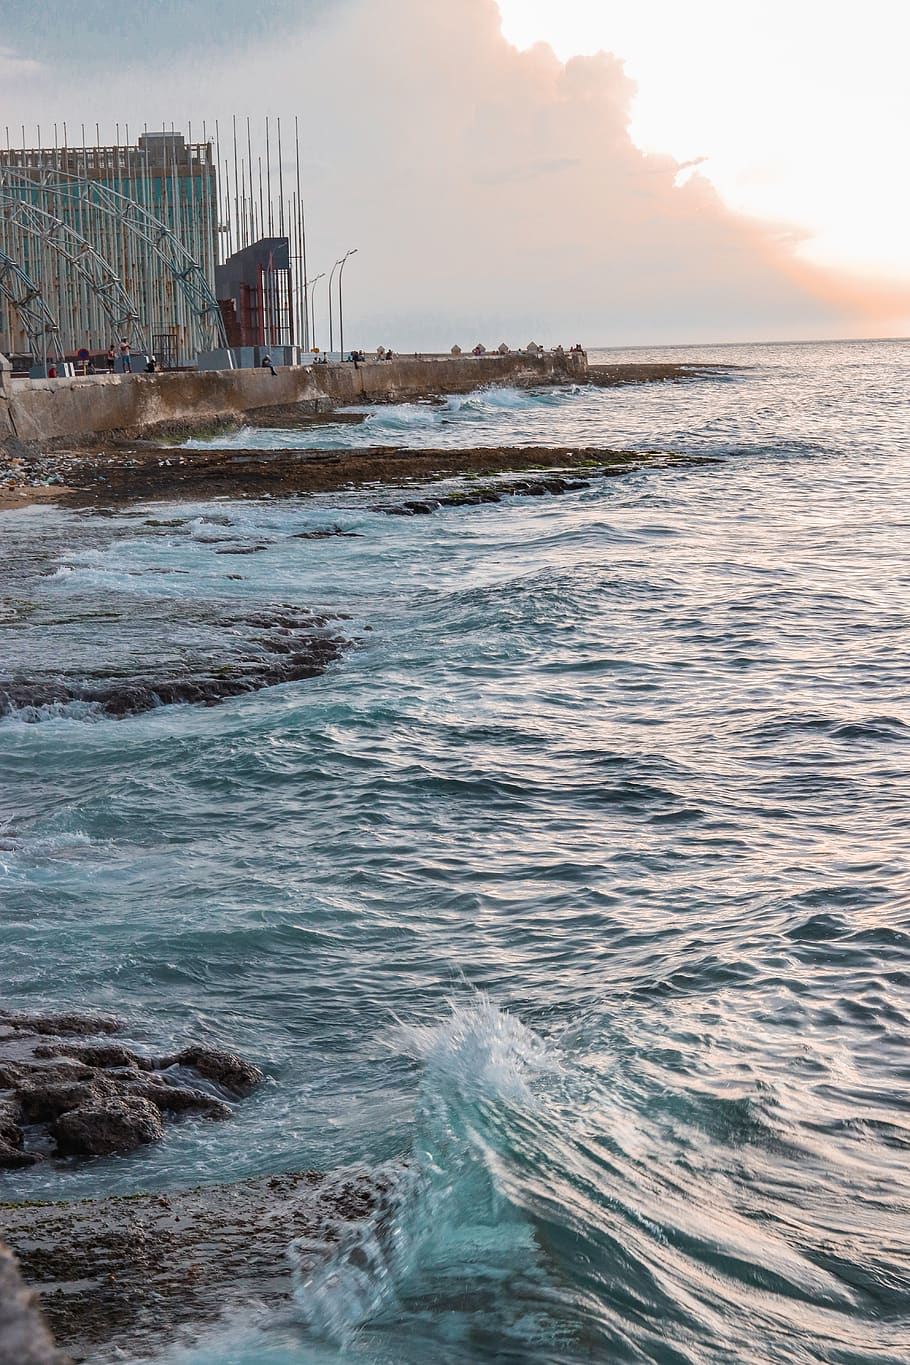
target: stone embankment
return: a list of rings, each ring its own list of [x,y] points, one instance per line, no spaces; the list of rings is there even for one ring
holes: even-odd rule
[[[0,370],[0,448],[47,446],[57,443],[77,443],[117,435],[135,438],[232,422],[265,410],[319,413],[350,404],[415,400],[496,385],[532,386],[587,381],[587,363],[584,354],[516,355],[399,360],[280,368],[273,374],[267,369],[94,376],[46,380],[11,380],[8,370]]]

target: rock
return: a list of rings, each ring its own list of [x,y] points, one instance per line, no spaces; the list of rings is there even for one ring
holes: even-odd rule
[[[307,1250],[300,1253],[314,1265],[331,1252],[345,1224],[377,1219],[377,1235],[386,1224],[397,1175],[393,1169],[349,1171],[329,1175],[308,1171],[257,1177],[234,1184],[155,1194],[61,1203],[14,1205],[4,1209],[4,1234],[21,1261],[22,1275],[42,1294],[42,1304],[58,1341],[80,1361],[147,1359],[173,1343],[183,1329],[193,1330],[257,1303],[281,1309],[291,1306],[292,1276],[287,1247],[296,1237],[304,1240]]]
[[[36,1153],[23,1151],[19,1146],[8,1143],[5,1139],[0,1138],[0,1169],[19,1169],[29,1167],[36,1164],[40,1159]]]
[[[70,1358],[57,1349],[39,1310],[37,1297],[24,1283],[13,1255],[5,1244],[0,1243],[0,1365],[71,1365]]]
[[[177,1065],[191,1067],[201,1075],[213,1081],[235,1095],[246,1096],[263,1080],[263,1073],[255,1066],[245,1061],[233,1053],[200,1047],[190,1047],[171,1057],[162,1059],[157,1063],[160,1068]]]
[[[164,1134],[160,1111],[150,1100],[139,1096],[117,1097],[104,1096],[94,1099],[90,1098],[81,1106],[63,1113],[51,1126],[50,1131],[56,1141],[59,1155],[107,1155],[131,1151],[140,1146],[159,1141]]]
[[[282,608],[238,621],[217,623],[231,629],[222,662],[213,664],[209,653],[172,676],[111,677],[88,681],[84,678],[68,679],[55,674],[28,680],[0,677],[0,716],[14,713],[24,720],[36,719],[45,707],[83,701],[110,717],[121,718],[137,715],[164,705],[191,704],[211,706],[261,689],[316,677],[339,659],[351,642],[336,635],[320,633],[328,618]],[[37,1016],[24,1016],[33,1032],[80,1033],[116,1032],[118,1021],[92,1021],[73,1014],[71,1029]],[[250,629],[269,629],[269,639],[251,638]],[[280,649],[273,644],[281,636]]]
[[[163,1118],[193,1115],[216,1121],[231,1118],[232,1110],[219,1092],[247,1096],[263,1077],[259,1069],[231,1052],[196,1046],[158,1060],[138,1054],[122,1044],[71,1041],[79,1022],[87,1032],[100,1022],[107,1030],[121,1025],[102,1016],[62,1015],[61,1020],[71,1037],[51,1037],[54,1016],[14,1015],[8,1012],[0,1022],[0,1168],[29,1166],[51,1152],[54,1141],[57,1155],[108,1155],[161,1139]],[[165,1075],[164,1068],[178,1068],[191,1075]]]
[[[31,1077],[16,1090],[16,1096],[20,1103],[23,1116],[30,1123],[51,1123],[67,1112],[103,1098],[99,1084],[84,1080],[75,1080],[59,1082],[47,1081],[40,1074]]]
[[[19,1032],[57,1036],[73,1034],[80,1035],[88,1035],[119,1032],[123,1027],[123,1021],[115,1017],[106,1015],[87,1015],[71,1012],[55,1015],[31,1014],[0,1009],[0,1020],[7,1022]]]
[[[0,1096],[0,1141],[14,1148],[21,1148],[23,1137],[19,1123],[21,1115],[18,1104],[12,1099]]]
[[[217,1120],[230,1118],[233,1112],[227,1104],[199,1089],[177,1085],[164,1077],[152,1076],[137,1084],[130,1083],[130,1093],[141,1096],[154,1104],[162,1114],[171,1113],[194,1113]]]
[[[121,1045],[89,1045],[67,1044],[65,1045],[40,1045],[34,1049],[34,1056],[40,1058],[55,1058],[68,1057],[83,1062],[86,1066],[94,1068],[128,1067],[149,1069],[152,1064],[148,1059],[143,1059]]]

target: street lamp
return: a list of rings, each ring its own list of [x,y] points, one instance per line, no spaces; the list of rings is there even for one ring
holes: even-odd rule
[[[333,354],[334,348],[333,318],[332,297],[332,287],[335,271],[342,262],[341,258],[334,263],[329,276],[328,287],[328,300],[329,322],[330,336],[329,355]]]
[[[315,302],[316,304],[316,292],[314,288],[313,292],[310,315],[312,323],[312,341],[314,348],[317,344]],[[305,310],[307,307],[307,292],[310,286],[314,286],[320,280],[325,277],[325,271],[310,280],[305,280],[303,285],[304,303]]]
[[[344,333],[343,300],[342,288],[344,267],[350,256],[357,253],[358,249],[354,248],[349,250],[341,262],[341,268],[339,274],[339,316],[340,338],[340,347],[342,358],[344,358]]]

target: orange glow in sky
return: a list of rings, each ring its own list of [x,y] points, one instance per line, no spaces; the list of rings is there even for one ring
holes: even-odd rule
[[[550,0],[499,0],[505,36],[517,47],[547,41],[562,59],[606,49],[620,57],[638,87],[631,128],[635,142],[645,150],[669,153],[682,162],[705,158],[695,171],[708,177],[729,206],[806,234],[798,252],[808,261],[880,280],[910,281],[910,182],[907,141],[910,130],[910,83],[906,70],[910,39],[910,5],[903,0],[865,0],[861,6],[840,0],[763,0],[762,4],[730,4],[728,0],[639,0],[633,5],[607,0],[575,0],[558,6]]]

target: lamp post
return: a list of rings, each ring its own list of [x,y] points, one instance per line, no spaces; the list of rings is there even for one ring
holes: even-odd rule
[[[329,354],[333,354],[334,346],[333,317],[332,298],[332,287],[335,271],[342,262],[341,258],[334,263],[329,276],[328,287],[328,301],[329,321],[330,337]]]
[[[343,361],[344,355],[344,333],[343,300],[342,288],[344,268],[346,263],[350,256],[357,253],[358,249],[354,248],[349,250],[341,261],[341,268],[339,274],[338,298],[339,306],[340,348]]]
[[[314,287],[312,298],[311,309],[312,341],[314,348],[317,344],[316,323],[316,314],[315,310],[316,298],[316,292]],[[307,292],[310,286],[314,286],[320,280],[325,277],[325,272],[322,272],[311,280],[305,280],[303,288],[304,294],[304,306],[307,307]]]

